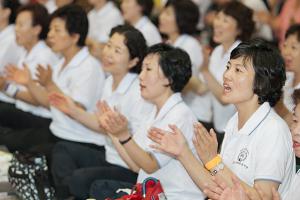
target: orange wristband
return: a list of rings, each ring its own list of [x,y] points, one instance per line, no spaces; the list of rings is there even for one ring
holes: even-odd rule
[[[222,160],[221,156],[219,155],[218,155],[211,160],[205,164],[205,168],[210,171],[212,169],[218,165]]]

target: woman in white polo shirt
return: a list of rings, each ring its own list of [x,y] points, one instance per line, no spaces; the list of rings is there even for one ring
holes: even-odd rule
[[[1,12],[0,22],[1,26],[0,27],[0,47],[1,45],[0,54],[0,87],[3,87],[3,82],[4,84],[5,80],[3,77],[4,67],[8,65],[8,64],[12,64],[16,65],[24,52],[23,48],[21,46],[17,45],[15,35],[15,25],[14,25],[18,8],[19,8],[20,4],[18,0],[2,0],[0,3],[0,14]],[[0,91],[0,104],[2,103],[1,102],[14,103],[14,99],[9,97],[1,92]]]
[[[223,74],[226,69],[226,65],[229,60],[231,51],[242,41],[246,41],[249,40],[254,30],[255,24],[252,18],[253,11],[239,2],[230,2],[222,6],[217,14],[213,22],[213,39],[218,45],[212,52],[209,58],[205,57],[201,71],[208,89],[212,93],[211,97],[213,114],[213,125],[218,134],[218,139],[221,143],[223,136],[225,127],[228,121],[236,111],[232,104],[228,104],[222,101],[221,94],[222,94]]]
[[[152,46],[153,45],[161,42],[162,40],[159,32],[157,28],[151,21],[149,18],[151,15],[154,3],[153,4],[153,0],[122,0],[121,3],[121,8],[123,16],[125,21],[141,31],[145,38],[148,46]]]
[[[300,88],[300,58],[299,60],[300,52],[300,24],[295,24],[290,27],[287,31],[285,35],[285,39],[281,48],[281,52],[285,62],[287,74],[287,78],[286,83],[284,87],[284,92],[283,101],[276,107],[279,114],[282,117],[286,120],[288,124],[292,124],[292,113],[295,106],[292,97],[294,90]]]
[[[5,94],[15,99],[15,105],[11,104],[1,104],[0,109],[0,126],[1,124],[0,144],[5,145],[12,151],[30,148],[34,144],[47,141],[49,139],[39,134],[39,133],[49,129],[51,115],[48,109],[41,106],[27,87],[15,80],[14,72],[23,68],[24,64],[29,67],[29,72],[34,79],[37,80],[37,76],[36,76],[38,65],[44,65],[44,66],[56,64],[58,62],[58,58],[50,48],[46,44],[44,40],[47,38],[49,18],[46,8],[39,4],[29,4],[19,8],[16,19],[15,31],[16,33],[16,41],[18,45],[22,46],[25,50],[18,62],[18,65],[10,65],[6,67],[6,76],[7,82],[4,91]],[[38,133],[39,139],[33,139],[37,137],[29,139],[28,135],[33,134],[34,131],[37,135]],[[26,140],[27,145],[23,144]]]
[[[153,109],[153,105],[146,102],[141,98],[139,85],[138,74],[141,68],[141,63],[144,57],[146,50],[146,42],[142,34],[136,29],[128,25],[123,25],[112,28],[110,39],[103,49],[103,69],[111,75],[105,81],[101,100],[107,102],[100,105],[101,108],[98,114],[84,111],[68,98],[58,94],[51,95],[50,100],[52,105],[89,129],[96,131],[98,135],[106,138],[105,145],[105,153],[96,149],[78,144],[63,142],[57,144],[54,148],[52,170],[57,191],[60,198],[65,198],[71,195],[80,199],[84,199],[88,198],[90,186],[92,182],[98,179],[107,179],[112,180],[125,181],[132,185],[136,182],[137,174],[136,175],[137,168],[133,161],[124,159],[122,152],[122,148],[118,141],[113,137],[109,136],[105,130],[99,126],[97,116],[101,118],[105,111],[106,104],[117,109],[125,115],[130,120],[130,128],[134,132]],[[65,165],[60,165],[63,161]],[[117,152],[121,149],[121,153]]]
[[[158,131],[150,133],[151,139],[156,142],[155,149],[174,155],[184,166],[199,188],[204,189],[206,184],[215,184],[211,182],[211,175],[216,176],[224,180],[230,186],[232,186],[231,176],[235,175],[241,180],[243,188],[252,195],[258,197],[257,193],[253,186],[259,186],[269,199],[272,197],[271,187],[277,188],[282,195],[288,190],[295,168],[295,160],[292,145],[292,140],[289,129],[284,120],[280,118],[272,108],[278,101],[282,93],[282,88],[286,79],[285,74],[284,63],[276,47],[270,46],[260,40],[256,40],[248,43],[242,43],[232,51],[224,76],[223,93],[222,97],[225,102],[234,104],[238,112],[230,119],[225,130],[225,136],[221,150],[221,155],[217,155],[217,144],[216,133],[211,129],[209,133],[202,125],[198,123],[194,125],[194,137],[193,142],[199,156],[204,165],[197,160],[189,149],[184,138],[180,130],[175,127],[171,134],[166,134],[165,131]]]
[[[190,0],[169,0],[165,5],[159,17],[159,28],[160,32],[166,35],[167,39],[166,43],[170,44],[175,47],[181,48],[189,54],[192,64],[193,79],[198,80],[202,78],[199,76],[199,72],[203,59],[202,52],[202,48],[198,40],[192,36],[197,32],[196,28],[199,20],[199,10],[197,6]],[[189,83],[186,90],[183,91],[183,96],[184,100],[191,109],[195,114],[198,120],[208,125],[206,127],[211,127],[212,112],[211,107],[211,101],[208,93],[200,95],[195,91],[189,87],[191,83]]]
[[[139,183],[148,177],[154,177],[160,180],[166,196],[170,200],[181,199],[192,200],[205,198],[201,191],[198,189],[181,164],[172,156],[155,151],[151,147],[150,141],[147,137],[147,132],[155,128],[169,129],[175,124],[184,130],[184,136],[189,143],[188,145],[194,150],[191,143],[193,132],[192,124],[196,122],[196,118],[192,112],[183,101],[180,93],[189,80],[192,72],[191,67],[191,62],[187,53],[181,49],[172,47],[166,44],[158,44],[149,48],[147,55],[143,62],[142,71],[139,76],[141,89],[141,94],[144,99],[154,104],[156,108],[149,116],[147,120],[143,121],[137,133],[133,135],[132,131],[128,130],[128,122],[125,116],[116,111],[108,114],[106,118],[100,121],[101,126],[105,128],[108,132],[117,137],[130,157],[140,169],[138,179]]]

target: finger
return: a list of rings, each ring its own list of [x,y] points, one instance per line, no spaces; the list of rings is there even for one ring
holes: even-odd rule
[[[175,125],[169,125],[169,127],[173,132],[173,134],[177,134],[183,136],[183,135],[180,129]]]
[[[220,178],[212,177],[212,179],[222,190],[226,190],[224,189],[228,188],[228,186],[225,181]]]
[[[159,135],[155,134],[155,130],[154,132],[148,132],[148,133],[147,137],[152,140],[152,141],[156,143],[161,144],[161,142],[162,136],[158,134]]]
[[[223,191],[225,188],[226,190],[226,187],[223,189],[221,186],[219,186],[212,184],[205,184],[204,189],[206,189],[216,194],[221,195]]]
[[[213,142],[218,144],[217,136],[215,131],[213,131],[215,130],[211,128],[210,130],[210,134]]]
[[[203,191],[205,194],[207,196],[211,199],[220,199],[220,195],[215,193],[212,191],[208,189],[204,189]]]
[[[112,111],[112,110],[106,101],[103,101],[103,106],[106,112],[107,111]]]

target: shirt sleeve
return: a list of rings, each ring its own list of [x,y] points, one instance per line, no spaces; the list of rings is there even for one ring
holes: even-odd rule
[[[260,139],[256,149],[256,156],[255,167],[254,180],[269,180],[275,182],[281,183],[283,181],[288,161],[292,152],[291,147],[292,149],[291,141],[290,132],[288,128],[284,124],[277,121],[272,120],[267,122],[266,126],[262,129],[263,130],[259,133],[265,136]]]

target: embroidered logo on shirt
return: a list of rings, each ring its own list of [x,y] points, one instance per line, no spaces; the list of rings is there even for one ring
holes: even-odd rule
[[[242,148],[244,149],[241,149],[239,154],[237,158],[237,161],[235,161],[232,163],[240,165],[246,168],[247,170],[248,168],[248,164],[247,166],[244,162],[247,158],[249,154],[249,150],[248,152],[247,148]]]

